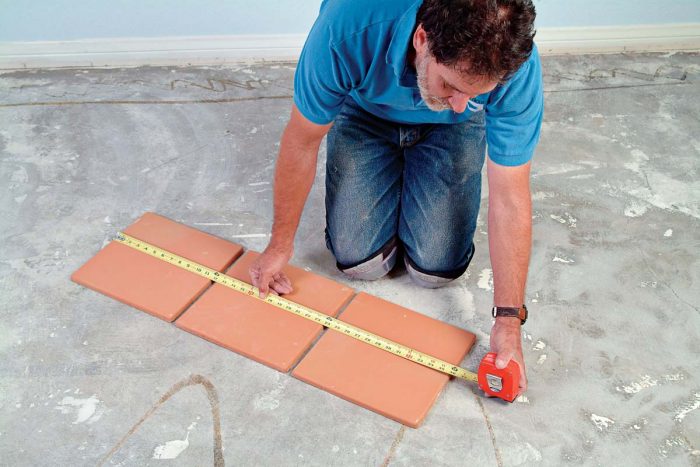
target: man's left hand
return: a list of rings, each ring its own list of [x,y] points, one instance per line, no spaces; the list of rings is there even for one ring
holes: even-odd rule
[[[490,336],[490,349],[497,354],[496,361],[496,367],[502,369],[506,367],[512,358],[518,363],[520,370],[520,387],[519,394],[524,393],[527,388],[527,380],[522,350],[521,325],[519,318],[507,317],[497,317]]]

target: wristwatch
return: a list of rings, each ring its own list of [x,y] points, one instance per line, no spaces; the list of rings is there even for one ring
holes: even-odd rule
[[[528,315],[528,311],[524,303],[521,308],[513,307],[502,307],[494,306],[492,309],[492,315],[494,318],[499,317],[518,317],[521,321],[521,325],[525,323],[527,319]]]

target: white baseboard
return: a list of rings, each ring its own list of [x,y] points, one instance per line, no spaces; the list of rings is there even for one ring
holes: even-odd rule
[[[0,69],[63,67],[111,67],[151,65],[217,65],[255,61],[294,61],[298,59],[306,38],[306,34],[290,35],[193,36],[141,38],[90,39],[71,41],[21,42],[0,42]]]
[[[0,69],[70,67],[110,67],[152,65],[219,65],[235,63],[262,61],[297,61],[306,37],[305,33],[293,35],[260,35],[133,38],[91,39],[70,41],[0,42]],[[567,54],[633,52],[700,50],[700,23],[647,25],[608,27],[540,28],[535,39],[542,55]]]
[[[547,55],[596,53],[645,52],[678,51],[693,51],[700,50],[700,23],[593,27],[557,28],[539,28],[535,39],[541,54]]]

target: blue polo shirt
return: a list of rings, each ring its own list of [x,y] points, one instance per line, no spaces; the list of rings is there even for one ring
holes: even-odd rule
[[[318,124],[327,124],[333,121],[348,96],[367,111],[383,119],[405,124],[438,123],[457,123],[467,121],[474,112],[485,111],[486,133],[489,157],[497,164],[511,166],[523,165],[531,159],[539,137],[543,111],[542,75],[539,57],[536,47],[528,59],[508,81],[498,86],[489,93],[480,95],[469,101],[467,110],[461,114],[448,110],[436,112],[429,109],[420,97],[415,70],[407,60],[416,21],[416,14],[423,0],[324,0],[318,17],[309,34],[298,63],[294,80],[294,101],[300,112],[309,120]]]

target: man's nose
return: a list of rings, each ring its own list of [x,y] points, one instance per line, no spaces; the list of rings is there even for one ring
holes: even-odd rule
[[[469,98],[462,94],[452,95],[448,100],[450,106],[454,112],[459,113],[463,113],[466,109],[468,102]]]

